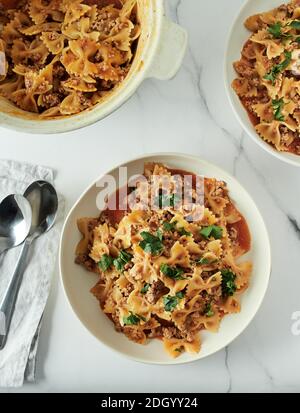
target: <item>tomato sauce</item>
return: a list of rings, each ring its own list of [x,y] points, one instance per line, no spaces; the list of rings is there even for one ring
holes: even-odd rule
[[[230,232],[230,229],[235,229],[237,232],[237,241],[240,247],[245,253],[249,251],[251,247],[251,237],[248,225],[244,217],[240,214],[240,220],[235,223],[227,225],[227,228]]]
[[[17,0],[0,0],[0,6],[1,4],[4,8],[5,9],[10,10],[8,9],[13,9],[17,8],[18,4],[21,1]]]
[[[107,217],[112,225],[115,225],[119,223],[125,215],[129,208],[126,198],[129,193],[129,189],[128,187],[120,188],[113,194],[109,196],[107,203],[109,207],[104,212]]]
[[[247,112],[249,118],[251,122],[254,127],[259,124],[259,117],[254,114],[254,113],[249,110],[246,104],[246,99],[240,98],[241,102],[242,103],[244,107]]]

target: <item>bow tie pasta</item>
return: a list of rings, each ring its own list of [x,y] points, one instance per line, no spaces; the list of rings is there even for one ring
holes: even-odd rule
[[[150,202],[138,203],[139,208],[128,207],[123,210],[104,210],[98,218],[83,218],[78,220],[78,227],[83,237],[76,249],[76,262],[82,265],[88,270],[98,274],[99,280],[91,291],[99,302],[102,309],[114,323],[116,330],[123,333],[131,340],[144,345],[149,339],[162,338],[165,349],[171,357],[177,357],[185,351],[193,353],[201,351],[200,330],[217,332],[222,319],[227,314],[240,312],[240,297],[249,285],[252,264],[247,261],[241,262],[237,259],[250,250],[250,235],[246,221],[236,208],[231,200],[225,183],[211,178],[204,178],[202,202],[187,208],[186,198],[178,196],[178,173],[160,164],[145,164],[144,182],[137,185],[133,192],[128,191],[127,200],[134,194],[138,200],[154,198],[154,206]],[[168,195],[162,192],[161,187],[166,178],[169,182],[173,192]],[[191,190],[192,197],[196,199],[195,187],[192,183]],[[157,178],[158,186],[154,188],[152,184],[152,177]],[[202,213],[198,215],[193,214],[194,206],[197,211],[201,209]],[[181,171],[181,176],[191,174]]]

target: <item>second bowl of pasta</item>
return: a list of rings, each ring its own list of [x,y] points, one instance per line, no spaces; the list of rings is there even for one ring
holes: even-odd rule
[[[300,4],[298,0],[287,1],[283,2],[279,0],[248,0],[241,10],[234,22],[229,38],[225,61],[225,79],[227,91],[233,110],[244,129],[260,146],[279,159],[300,167],[300,102],[299,73]]]

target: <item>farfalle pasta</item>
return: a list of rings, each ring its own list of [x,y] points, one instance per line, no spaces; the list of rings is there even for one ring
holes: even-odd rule
[[[268,12],[261,13],[248,18],[245,23],[246,28],[253,33],[243,47],[240,60],[233,64],[238,76],[233,82],[232,86],[247,111],[252,122],[259,136],[279,151],[293,153],[300,156],[300,125],[299,121],[300,107],[300,0],[295,0],[282,5]]]
[[[140,27],[138,15],[138,0],[22,0],[12,3],[11,9],[0,9],[0,96],[10,100],[17,106],[25,111],[36,113],[45,118],[77,114],[103,101],[110,92],[125,79],[130,69],[140,34]],[[47,77],[46,84],[44,76],[46,72],[52,75]]]
[[[201,348],[201,330],[217,332],[223,317],[228,314],[238,313],[241,309],[240,296],[248,287],[252,270],[251,262],[239,259],[251,249],[251,239],[247,223],[230,198],[226,183],[212,178],[203,178],[200,188],[195,183],[197,177],[187,172],[170,169],[162,164],[145,164],[144,181],[138,182],[133,191],[125,190],[124,198],[115,209],[105,208],[99,218],[82,218],[78,220],[78,229],[83,236],[76,249],[76,262],[99,276],[99,280],[91,291],[99,302],[103,311],[114,323],[116,330],[123,333],[131,340],[140,344],[146,344],[147,340],[157,338],[162,339],[164,347],[171,357],[177,357],[184,352],[197,353]],[[184,190],[188,185],[187,176],[192,177],[190,187],[192,202],[189,202],[185,191],[179,192],[179,182],[184,182]],[[164,184],[167,180],[170,191],[166,193]],[[197,198],[197,192],[202,192],[202,197]],[[133,204],[129,203],[133,198],[137,201]],[[119,208],[125,203],[125,208]]]

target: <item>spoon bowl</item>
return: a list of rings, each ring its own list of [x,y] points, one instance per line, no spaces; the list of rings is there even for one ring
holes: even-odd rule
[[[24,193],[24,196],[28,201],[31,207],[32,213],[32,218],[31,227],[29,232],[29,236],[35,238],[43,233],[48,231],[54,224],[56,217],[58,206],[58,200],[56,191],[54,187],[48,182],[39,180],[34,182],[28,187]]]
[[[29,201],[23,195],[9,195],[0,203],[0,254],[9,249],[19,245],[23,242],[28,235],[31,227],[32,213]]]

